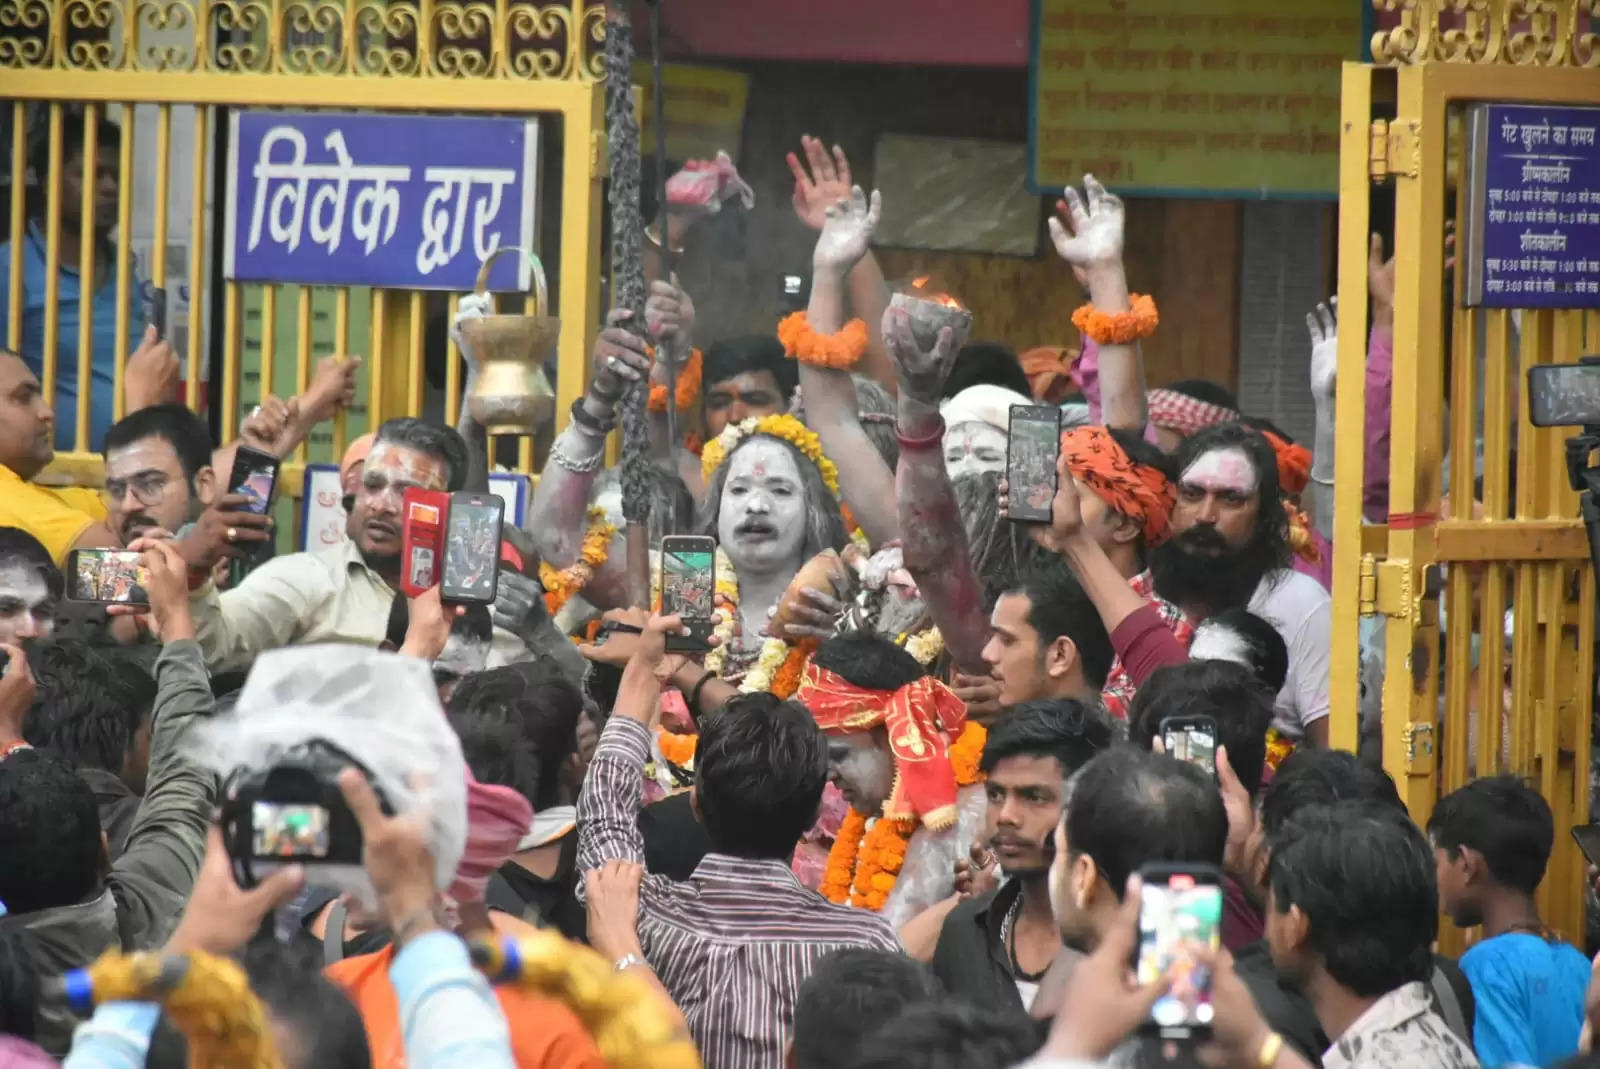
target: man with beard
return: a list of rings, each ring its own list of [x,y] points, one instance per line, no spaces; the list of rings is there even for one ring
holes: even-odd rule
[[[157,529],[175,535],[216,498],[217,477],[212,465],[212,442],[209,429],[199,416],[182,404],[155,405],[126,416],[107,431],[103,452],[106,469],[104,495],[109,523],[124,545]]]
[[[1197,620],[1231,608],[1243,607],[1274,624],[1289,650],[1289,674],[1275,704],[1275,727],[1280,734],[1324,747],[1328,743],[1330,598],[1318,581],[1291,569],[1287,517],[1283,508],[1274,451],[1262,434],[1237,422],[1211,427],[1186,440],[1178,458],[1181,473],[1172,522],[1175,535],[1152,554],[1151,568],[1156,592]]]
[[[400,567],[403,493],[411,487],[454,492],[463,487],[468,452],[459,434],[452,429],[412,418],[397,418],[382,424],[367,458],[347,524],[348,541],[317,553],[297,553],[275,558],[251,573],[239,586],[219,594],[210,581],[210,569],[217,559],[251,530],[236,524],[219,532],[204,516],[184,545],[193,578],[203,579],[190,594],[198,639],[211,669],[246,665],[260,652],[292,645],[336,642],[376,648],[385,636]],[[255,517],[257,530],[266,528],[266,517]]]
[[[1054,853],[1054,836],[1071,779],[1081,767],[1111,745],[1113,734],[1109,720],[1084,704],[1069,699],[1035,701],[1007,709],[986,740],[980,767],[986,775],[987,810],[984,835],[1007,879],[997,890],[961,901],[945,920],[931,966],[951,994],[984,1008],[1027,1012],[1038,989],[1039,981],[1060,950],[1060,938],[1050,905],[1048,876]]]
[[[0,526],[0,643],[18,645],[28,640],[47,638],[54,629],[55,611],[63,592],[63,577],[40,542],[26,531],[17,528]]]

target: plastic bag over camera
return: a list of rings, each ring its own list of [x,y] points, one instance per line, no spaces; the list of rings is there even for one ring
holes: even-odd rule
[[[408,656],[341,645],[312,645],[264,653],[256,659],[232,713],[196,725],[188,743],[193,758],[225,779],[239,769],[254,771],[271,768],[286,750],[314,739],[325,739],[364,764],[396,813],[424,811],[439,892],[450,886],[464,851],[467,832],[466,767],[458,739],[444,716],[428,664]],[[371,905],[376,899],[363,869],[344,865],[317,865],[310,876],[314,883],[349,891]],[[421,792],[412,783],[416,776],[424,777]]]

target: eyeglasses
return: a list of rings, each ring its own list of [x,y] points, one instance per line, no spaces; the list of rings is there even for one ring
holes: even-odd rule
[[[117,505],[129,492],[141,504],[148,506],[156,504],[172,480],[170,476],[159,472],[144,472],[127,479],[108,479],[103,487],[102,496],[108,505]]]

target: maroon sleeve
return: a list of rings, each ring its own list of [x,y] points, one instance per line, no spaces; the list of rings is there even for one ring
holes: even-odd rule
[[[1141,685],[1159,668],[1187,662],[1188,652],[1164,622],[1156,605],[1146,604],[1128,616],[1112,632],[1110,636],[1113,647],[1135,685]]]

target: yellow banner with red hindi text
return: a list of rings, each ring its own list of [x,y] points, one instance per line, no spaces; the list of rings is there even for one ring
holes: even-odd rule
[[[1340,65],[1361,53],[1362,15],[1354,0],[1034,0],[1029,176],[1036,190],[1048,191],[1079,182],[1086,171],[1120,192],[1156,195],[1333,196],[1337,192]]]

